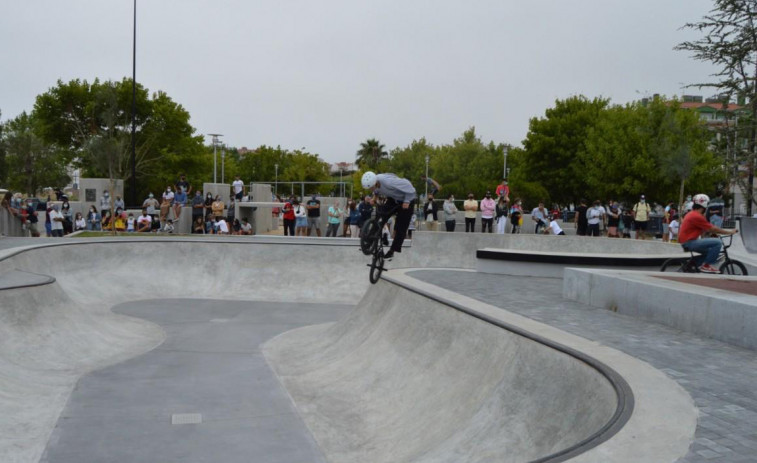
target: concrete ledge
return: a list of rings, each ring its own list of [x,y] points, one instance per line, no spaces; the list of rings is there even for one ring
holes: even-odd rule
[[[0,291],[14,289],[33,287],[54,283],[56,281],[54,277],[46,275],[15,270],[13,270],[0,274]]]
[[[654,272],[614,271],[588,269],[567,268],[564,275],[563,296],[567,299],[574,300],[585,304],[614,311],[626,315],[663,324],[687,332],[708,337],[749,349],[757,350],[757,298],[750,295],[656,278]],[[716,275],[693,274],[682,275],[695,281],[699,279],[720,279],[724,278],[757,282],[757,277],[727,277]]]

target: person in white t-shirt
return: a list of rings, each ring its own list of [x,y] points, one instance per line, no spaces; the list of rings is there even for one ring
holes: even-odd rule
[[[236,200],[242,200],[242,199],[244,195],[244,184],[241,180],[239,175],[237,175],[232,183],[232,189],[233,189]]]
[[[229,234],[229,230],[227,222],[220,216],[216,216],[215,219],[215,229],[217,230],[217,234],[223,234],[227,235]]]
[[[153,217],[148,214],[146,207],[142,211],[142,215],[139,216],[137,220],[137,232],[150,232],[151,230]]]
[[[600,224],[604,219],[606,212],[604,208],[601,204],[599,200],[595,200],[591,209],[587,209],[588,236],[600,236]]]
[[[669,232],[669,242],[677,242],[680,225],[679,217],[678,214],[674,214],[668,228]]]
[[[126,231],[129,232],[135,232],[136,230],[135,225],[136,227],[136,221],[133,215],[133,213],[129,213],[128,215],[127,222],[127,226]]]
[[[547,234],[551,231],[553,235],[565,235],[565,233],[561,228],[557,222],[556,220],[551,220],[545,230],[545,234]]]
[[[63,237],[64,233],[63,232],[64,228],[63,226],[64,218],[63,214],[59,210],[59,206],[57,205],[53,205],[49,213],[51,226],[51,233],[53,237]]]

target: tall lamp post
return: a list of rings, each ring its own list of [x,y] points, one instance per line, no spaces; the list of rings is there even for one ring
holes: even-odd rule
[[[507,178],[507,158],[509,149],[506,145],[503,150],[504,154],[504,160],[503,175],[503,179],[506,180]]]
[[[134,0],[133,5],[133,64],[132,87],[131,127],[131,189],[130,202],[132,206],[136,206],[138,204],[137,200],[136,181],[136,138],[135,134],[136,128],[136,0]]]
[[[340,197],[344,197],[344,193],[343,174],[343,169],[344,168],[340,167]]]
[[[222,160],[221,165],[221,183],[225,183],[225,144],[221,144],[222,148],[221,159]]]
[[[277,162],[275,165],[275,189],[274,191],[277,196],[277,192],[278,174],[278,168],[279,166]]]
[[[428,153],[425,157],[425,194],[427,198],[428,192],[428,178],[429,160],[429,156]]]
[[[224,136],[221,134],[207,134],[212,137],[212,142],[214,150],[214,154],[213,175],[213,184],[217,183],[217,151],[218,137]]]

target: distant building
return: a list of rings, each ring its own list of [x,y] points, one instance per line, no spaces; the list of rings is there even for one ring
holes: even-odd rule
[[[333,176],[333,174],[339,174],[341,170],[342,174],[350,174],[355,172],[358,170],[357,165],[353,162],[339,162],[330,165],[330,172]]]

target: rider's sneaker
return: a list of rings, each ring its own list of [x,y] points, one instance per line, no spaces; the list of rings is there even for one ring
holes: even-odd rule
[[[387,260],[392,258],[394,254],[394,251],[390,249],[389,251],[384,254],[384,258],[387,259]]]
[[[719,270],[709,264],[705,263],[699,267],[699,271],[704,273],[708,273],[715,274],[719,273]]]

